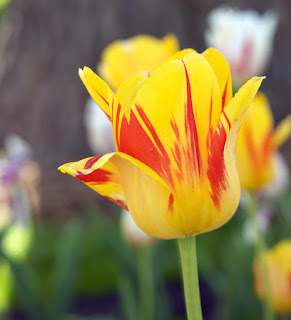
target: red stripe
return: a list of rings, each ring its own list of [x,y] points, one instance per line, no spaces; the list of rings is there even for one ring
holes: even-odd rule
[[[231,125],[231,124],[229,120],[227,115],[226,114],[224,110],[222,112],[225,118],[225,119],[227,122],[229,129],[230,131]]]
[[[223,190],[226,190],[227,185],[226,174],[227,174],[225,166],[224,157],[224,148],[226,140],[227,135],[225,130],[220,120],[211,142],[211,146],[209,151],[207,175],[210,183],[211,188],[211,192],[210,194],[214,204],[217,209],[221,208],[220,207],[220,201],[221,195]]]
[[[211,140],[213,135],[213,129],[211,124],[212,118],[213,101],[213,97],[211,92],[210,110],[209,113],[209,128],[207,136],[207,147],[209,150]]]
[[[103,184],[113,180],[112,179],[113,174],[111,172],[101,169],[96,169],[98,170],[93,170],[92,172],[88,174],[84,174],[81,172],[79,172],[79,175],[76,175],[76,178],[86,183],[89,183],[93,185]]]
[[[173,178],[171,170],[171,163],[168,155],[163,145],[146,115],[140,106],[136,106],[138,112],[149,132],[152,137],[152,139],[151,138],[142,126],[132,109],[131,111],[129,124],[124,115],[121,122],[118,144],[118,151],[123,152],[139,160],[151,168],[161,176],[169,186],[173,187]],[[151,140],[155,141],[155,143]]]
[[[118,104],[116,116],[115,123],[115,140],[117,145],[119,145],[119,124],[120,114],[121,106],[122,105]]]
[[[186,66],[183,60],[181,60],[184,66],[186,79],[187,93],[187,100],[185,124],[186,134],[190,140],[190,144],[191,148],[190,149],[192,154],[188,153],[190,158],[189,160],[194,162],[193,163],[193,164],[197,163],[198,171],[201,175],[202,163],[199,144],[198,133],[194,115],[193,108],[191,92],[191,86]],[[196,154],[196,156],[193,160],[193,154]]]
[[[228,74],[228,78],[227,78],[226,82],[222,96],[222,110],[224,109],[225,105],[226,96],[228,85],[229,79],[229,75],[231,74]]]
[[[171,215],[173,214],[173,210],[174,198],[173,194],[171,193],[169,197],[168,204],[168,211]]]
[[[103,156],[99,156],[97,157],[93,157],[89,159],[86,163],[84,167],[84,169],[90,169],[94,164],[95,163]]]

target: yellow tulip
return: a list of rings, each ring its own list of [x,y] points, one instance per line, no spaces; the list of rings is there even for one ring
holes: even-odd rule
[[[240,189],[235,160],[235,150],[238,133],[246,111],[261,84],[262,78],[253,78],[246,83],[233,98],[230,71],[227,62],[219,52],[210,48],[202,54],[188,49],[177,53],[153,72],[139,72],[124,82],[114,95],[107,84],[86,67],[80,71],[80,77],[95,101],[100,106],[112,123],[117,152],[97,157],[86,158],[78,162],[68,163],[58,168],[63,172],[74,176],[105,197],[110,199],[124,208],[128,208],[137,225],[145,232],[153,237],[165,239],[180,238],[205,232],[218,228],[229,220],[237,208],[240,196]]]
[[[137,72],[143,70],[154,70],[171,56],[179,50],[179,42],[175,35],[170,34],[163,37],[165,38],[160,39],[147,35],[140,35],[124,40],[119,40],[115,41],[105,48],[102,54],[100,63],[97,68],[100,75],[109,85],[115,92],[122,82]]]
[[[282,241],[275,246],[267,252],[266,251],[265,255],[267,266],[267,270],[270,281],[271,295],[271,302],[273,307],[276,312],[281,313],[287,313],[291,314],[291,239]],[[255,291],[257,295],[260,299],[264,298],[263,266],[261,264],[257,259],[254,264],[254,281]]]
[[[250,106],[240,132],[237,144],[237,167],[241,184],[241,188],[250,191],[255,191],[265,186],[273,180],[276,171],[276,167],[279,166],[277,154],[277,149],[289,136],[291,132],[291,116],[289,116],[282,121],[274,131],[274,121],[270,106],[266,97],[263,93],[259,92],[254,99]]]

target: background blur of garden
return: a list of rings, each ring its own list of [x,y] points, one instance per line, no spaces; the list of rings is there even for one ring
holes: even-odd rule
[[[137,294],[140,284],[140,253],[125,240],[120,227],[120,208],[72,178],[59,172],[57,168],[64,163],[95,155],[88,145],[83,117],[85,105],[89,96],[78,75],[78,67],[88,66],[95,71],[103,49],[114,40],[127,38],[139,34],[149,34],[160,38],[171,32],[179,38],[181,48],[192,47],[200,53],[207,48],[204,39],[208,12],[223,4],[242,9],[252,8],[261,13],[273,8],[279,17],[271,61],[261,90],[267,93],[277,123],[291,112],[291,41],[291,2],[287,0],[245,0],[241,1],[195,0],[62,0],[12,0],[11,2],[0,0],[0,144],[4,160],[0,160],[0,177],[9,180],[9,193],[1,184],[0,189],[0,319],[36,319],[93,320],[134,319],[134,309],[138,303]],[[253,288],[253,253],[252,236],[243,207],[240,206],[234,217],[225,226],[211,233],[198,236],[197,243],[201,297],[204,320],[260,319],[261,307]],[[186,319],[179,259],[176,241],[158,241],[147,254],[152,256],[155,299],[155,319]],[[283,238],[291,238],[291,190],[289,186],[269,204],[270,224],[266,233],[266,241],[269,248]],[[280,150],[290,169],[291,166],[291,139]],[[9,198],[9,208],[2,205]]]

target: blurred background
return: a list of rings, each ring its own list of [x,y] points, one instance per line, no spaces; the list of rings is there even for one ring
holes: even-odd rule
[[[0,269],[0,288],[0,307],[2,291],[9,292],[9,299],[4,303],[5,319],[130,319],[130,301],[124,301],[135,290],[131,287],[139,273],[136,267],[137,250],[126,243],[119,229],[119,208],[69,176],[61,174],[57,169],[61,164],[94,155],[87,143],[83,116],[88,94],[77,73],[79,67],[87,66],[95,70],[103,49],[114,40],[127,38],[141,33],[160,37],[173,32],[179,39],[181,48],[193,48],[200,52],[205,50],[204,34],[207,27],[207,16],[210,11],[223,4],[242,9],[252,8],[261,13],[273,8],[279,16],[272,58],[261,89],[267,93],[273,110],[276,124],[291,111],[291,62],[290,58],[291,4],[289,0],[240,1],[194,0],[65,0],[61,1],[43,0],[2,0],[0,29],[0,144],[10,164],[15,157],[7,148],[7,137],[17,134],[28,144],[23,156],[22,149],[17,154],[20,160],[13,164],[13,193],[24,187],[25,199],[20,201],[21,210],[31,216],[18,225],[25,226],[8,246],[12,251],[2,249]],[[205,319],[260,319],[260,306],[254,295],[252,275],[252,246],[243,239],[243,215],[239,210],[231,221],[224,227],[208,235],[200,236],[198,242],[198,254],[201,279],[201,300]],[[155,291],[164,293],[159,296],[156,319],[185,319],[182,287],[180,281],[180,266],[175,242],[169,241],[156,244],[151,252],[155,273]],[[267,242],[272,245],[283,237],[291,237],[291,206],[290,191],[286,190],[273,204],[276,214],[272,219],[272,226]],[[291,163],[291,140],[280,149],[289,167]],[[10,227],[4,227],[1,233],[1,239],[9,238]],[[19,178],[25,168],[27,174],[25,182]]]

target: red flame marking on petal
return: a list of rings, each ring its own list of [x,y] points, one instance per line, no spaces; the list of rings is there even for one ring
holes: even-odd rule
[[[187,134],[189,141],[190,139],[190,152],[192,153],[188,153],[188,159],[189,163],[193,162],[194,165],[197,164],[197,168],[200,175],[201,173],[202,165],[202,161],[200,151],[198,133],[194,115],[193,108],[191,92],[191,86],[186,66],[183,60],[182,61],[182,62],[184,66],[186,81],[187,95],[187,100],[186,113],[185,122],[186,136]],[[196,157],[194,157],[193,159],[194,153]]]
[[[127,154],[139,160],[151,168],[163,178],[169,186],[173,187],[174,185],[171,169],[171,164],[170,159],[167,153],[154,128],[141,107],[137,105],[136,108],[140,117],[150,134],[150,137],[137,118],[137,117],[131,109],[130,119],[129,124],[126,119],[125,116],[122,118],[120,130],[120,138],[118,142],[118,150]]]
[[[226,101],[226,97],[228,86],[229,79],[229,75],[228,73],[228,77],[225,84],[224,90],[222,96],[222,110],[224,109]]]
[[[231,125],[231,124],[228,117],[225,112],[224,109],[222,112],[227,122],[229,129],[230,131]]]
[[[168,204],[168,211],[171,215],[173,214],[173,210],[174,198],[173,194],[171,193],[169,197]]]
[[[82,173],[82,171],[78,172],[80,174],[75,177],[86,183],[90,183],[94,185],[103,184],[113,180],[112,178],[113,174],[111,172],[101,169],[96,169],[98,170],[93,170],[91,173],[87,174]]]
[[[93,157],[89,159],[86,163],[84,167],[84,169],[90,169],[94,164],[95,163],[103,156],[96,156],[98,157]]]
[[[224,159],[224,148],[226,140],[226,132],[221,122],[220,121],[212,139],[211,144],[208,161],[208,169],[207,173],[211,188],[211,197],[216,208],[219,209],[220,207],[220,199],[222,190],[226,190],[227,183],[226,178],[226,174]]]

